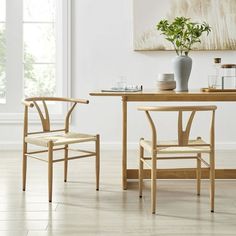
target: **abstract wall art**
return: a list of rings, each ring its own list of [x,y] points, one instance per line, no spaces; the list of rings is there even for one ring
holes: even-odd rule
[[[204,34],[201,39],[201,43],[195,45],[194,50],[236,50],[236,0],[133,0],[133,30],[134,50],[173,50],[172,46],[156,29],[156,25],[161,19],[165,18],[172,21],[175,17],[180,16],[188,17],[192,19],[192,21],[201,22],[205,21],[212,27],[212,31],[208,36]]]

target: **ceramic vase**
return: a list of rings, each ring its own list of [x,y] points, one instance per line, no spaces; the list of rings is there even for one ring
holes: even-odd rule
[[[173,64],[174,74],[176,82],[176,91],[180,92],[184,91],[188,91],[188,85],[189,77],[191,72],[192,66],[192,59],[188,56],[176,56],[173,60]]]

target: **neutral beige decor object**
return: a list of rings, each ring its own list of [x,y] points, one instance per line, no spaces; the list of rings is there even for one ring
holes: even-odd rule
[[[176,81],[174,79],[174,74],[165,73],[163,74],[159,74],[156,83],[157,90],[161,91],[164,90],[172,90],[176,88]]]

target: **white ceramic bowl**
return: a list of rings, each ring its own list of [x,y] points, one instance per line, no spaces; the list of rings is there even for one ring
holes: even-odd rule
[[[157,81],[156,83],[157,89],[161,91],[164,90],[172,90],[176,88],[176,81]]]
[[[172,73],[165,73],[163,74],[158,74],[158,78],[157,81],[174,81],[174,74]]]

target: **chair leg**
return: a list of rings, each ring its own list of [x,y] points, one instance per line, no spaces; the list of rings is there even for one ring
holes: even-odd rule
[[[154,152],[152,155],[152,162],[151,179],[151,206],[152,214],[155,214],[156,210],[156,156]]]
[[[67,182],[67,178],[68,168],[68,145],[65,145],[64,150],[64,182]]]
[[[52,195],[53,179],[53,146],[51,142],[49,142],[48,149],[48,194],[49,202],[52,202]]]
[[[197,185],[197,195],[200,196],[201,186],[201,160],[198,159],[199,158],[201,158],[201,153],[198,153],[197,156],[198,157],[197,159],[197,167],[196,171]]]
[[[210,157],[210,200],[211,208],[211,212],[214,212],[214,205],[215,189],[215,156],[214,152],[211,152]]]
[[[96,188],[97,192],[99,189],[99,185],[100,169],[100,136],[98,135],[96,135]]]
[[[139,153],[140,151],[139,155],[140,153],[139,160],[139,197],[142,198],[143,182],[143,165],[144,167],[142,159],[144,155],[144,150],[142,146],[140,144],[140,148]],[[143,138],[139,139],[142,140],[143,140]]]
[[[27,150],[27,143],[24,143],[23,148],[23,164],[22,177],[22,181],[23,191],[27,190],[26,189],[26,182],[27,166],[27,154],[26,156]]]

